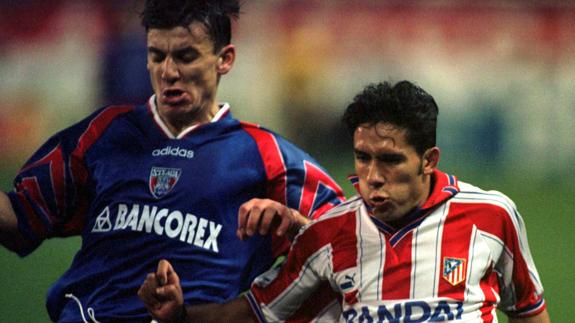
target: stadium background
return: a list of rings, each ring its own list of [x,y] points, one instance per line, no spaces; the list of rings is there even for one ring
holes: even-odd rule
[[[566,1],[347,1],[247,0],[235,34],[238,55],[235,69],[221,81],[220,99],[231,103],[235,117],[263,124],[281,133],[309,151],[343,184],[348,196],[354,193],[344,179],[352,170],[351,142],[339,122],[339,117],[352,96],[370,82],[412,79],[435,96],[440,107],[439,144],[442,150],[441,169],[485,188],[502,190],[516,202],[528,228],[531,249],[544,284],[550,313],[555,323],[572,321],[570,306],[574,289],[575,240],[573,214],[575,144],[575,3]],[[145,38],[138,19],[139,1],[85,0],[2,0],[0,6],[0,187],[7,191],[19,166],[49,135],[83,117],[96,108],[110,103],[145,102],[150,92],[145,64]],[[0,316],[4,322],[48,322],[43,300],[48,288],[66,269],[80,243],[78,238],[49,240],[31,255],[22,259],[4,249],[0,250]]]

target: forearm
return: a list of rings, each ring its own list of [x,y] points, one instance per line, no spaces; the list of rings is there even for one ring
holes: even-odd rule
[[[1,244],[8,249],[15,251],[19,250],[24,244],[24,240],[18,229],[18,224],[16,214],[15,214],[9,199],[5,193],[0,191],[0,244]]]
[[[509,318],[509,323],[548,323],[550,322],[550,318],[548,313],[546,309],[544,311],[532,317],[522,318]]]
[[[249,323],[256,322],[252,315],[251,309],[247,301],[243,296],[230,302],[222,304],[210,304],[190,306],[185,307],[186,312],[184,318],[177,323],[211,323],[228,322]]]

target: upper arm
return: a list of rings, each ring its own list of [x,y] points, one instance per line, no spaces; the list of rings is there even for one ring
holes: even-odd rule
[[[102,137],[110,125],[119,116],[132,110],[133,106],[114,106],[99,110],[83,120],[55,134],[38,149],[26,163],[15,178],[13,191],[8,193],[15,214],[18,222],[18,229],[23,238],[28,241],[26,249],[20,251],[21,255],[29,253],[45,239],[53,237],[63,237],[78,235],[82,232],[86,214],[90,205],[89,169],[87,165],[86,157],[88,152]]]
[[[328,210],[344,201],[345,197],[342,189],[319,163],[306,153],[279,136],[278,141],[285,165],[286,169],[286,181],[287,199],[286,204],[290,207],[296,209],[303,215],[312,219],[316,219]]]
[[[507,286],[502,286],[502,302],[507,306],[506,310],[517,314],[540,311],[545,308],[545,302],[543,298],[543,286],[529,248],[525,224],[521,216],[514,207],[509,207],[510,211],[505,225],[507,238],[502,239],[505,243],[505,247],[512,255],[508,261],[503,261],[498,264],[498,269],[503,275],[503,280],[508,282]]]
[[[529,248],[525,224],[514,203],[503,194],[493,191],[480,193],[486,196],[481,207],[475,208],[471,206],[467,213],[485,236],[490,246],[494,263],[494,270],[498,275],[500,302],[497,308],[511,317],[523,317],[544,311],[546,306],[543,296],[543,286]]]
[[[272,132],[255,125],[242,123],[243,128],[253,139],[259,152],[267,178],[267,197],[299,211],[303,215],[310,218],[315,218],[345,199],[342,189],[318,164],[312,157],[288,141]]]
[[[22,254],[27,254],[40,244],[44,239],[56,236],[69,236],[72,231],[67,225],[72,219],[69,212],[75,204],[72,192],[76,192],[72,178],[78,178],[71,173],[69,150],[65,142],[62,134],[57,134],[51,138],[43,145],[36,152],[21,169],[15,178],[13,190],[7,194],[12,207],[12,212],[18,223],[18,230],[23,238],[28,242],[28,248],[18,251]]]

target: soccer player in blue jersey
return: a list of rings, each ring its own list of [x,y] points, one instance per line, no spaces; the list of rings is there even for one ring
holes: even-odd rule
[[[285,252],[289,244],[285,237],[289,229],[318,216],[343,200],[343,194],[340,188],[310,156],[275,133],[253,124],[238,121],[232,117],[229,104],[217,102],[216,95],[220,78],[232,69],[237,53],[231,41],[231,22],[239,13],[238,1],[188,0],[147,0],[141,20],[147,34],[148,68],[154,93],[145,105],[107,106],[51,137],[24,165],[15,179],[13,191],[0,194],[0,243],[23,257],[36,249],[46,238],[82,235],[82,244],[71,266],[48,292],[47,307],[51,320],[61,322],[149,322],[151,317],[137,295],[138,288],[148,272],[154,271],[159,260],[167,258],[179,273],[185,301],[190,304],[228,301],[248,289],[253,279],[272,265],[275,257]]]

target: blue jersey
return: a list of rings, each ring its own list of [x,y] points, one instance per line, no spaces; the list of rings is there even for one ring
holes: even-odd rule
[[[112,106],[101,109],[82,121],[60,132],[47,141],[22,168],[15,181],[15,188],[9,196],[18,218],[19,230],[31,244],[20,255],[30,253],[46,238],[82,235],[82,245],[68,271],[53,285],[48,294],[47,307],[52,321],[77,322],[83,320],[80,307],[99,321],[150,321],[146,309],[137,296],[137,291],[147,273],[155,271],[159,259],[168,259],[179,273],[187,303],[222,302],[233,298],[248,288],[255,277],[270,267],[275,256],[286,251],[286,241],[275,236],[257,236],[241,242],[236,236],[238,206],[252,198],[271,198],[314,218],[342,201],[343,194],[340,188],[311,157],[278,135],[259,126],[232,119],[228,104],[222,105],[213,122],[188,129],[177,137],[172,136],[158,116],[153,96],[145,106]]]

